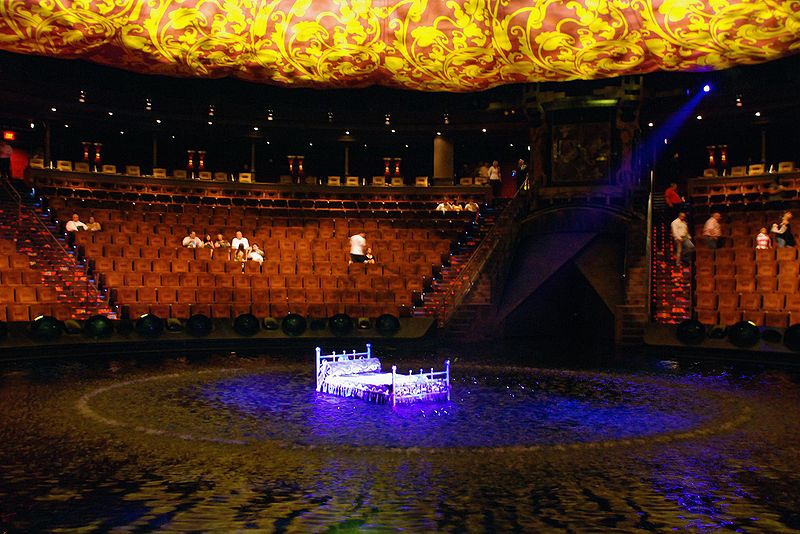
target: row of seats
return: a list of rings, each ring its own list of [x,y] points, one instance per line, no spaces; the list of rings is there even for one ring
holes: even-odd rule
[[[696,319],[706,325],[720,325],[729,326],[743,320],[751,322],[758,326],[764,326],[774,328],[785,328],[792,324],[792,313],[788,312],[753,311],[747,310],[743,311],[737,310],[716,310],[696,309]],[[793,317],[798,318],[800,314],[795,313]]]
[[[52,303],[57,302],[58,296],[55,288],[51,287],[29,285],[7,286],[0,286],[0,303],[24,303],[29,304],[40,303]]]
[[[148,287],[128,287],[115,290],[115,304],[162,304],[225,303],[229,304],[236,303],[248,304],[252,302],[287,302],[297,304],[316,304],[333,303],[356,304],[411,304],[411,297],[386,290],[379,291],[373,290],[338,289],[324,290],[320,289],[312,290],[301,288],[214,288],[162,287],[158,288]],[[35,300],[27,302],[35,303]]]
[[[104,288],[143,287],[232,288],[277,289],[295,288],[316,289],[366,289],[404,291],[422,290],[424,278],[417,275],[398,276],[392,275],[365,275],[361,276],[349,275],[276,275],[267,276],[243,274],[237,275],[224,274],[164,273],[130,273],[108,272],[101,276],[101,284]]]
[[[0,253],[0,271],[11,270],[23,270],[30,267],[30,261],[27,255],[14,252],[15,253]]]
[[[7,303],[4,301],[0,301],[0,321],[19,322],[28,322],[41,315],[51,315],[61,320],[67,320],[73,317],[74,310],[72,304],[58,303],[36,303],[32,304],[22,303]]]
[[[199,303],[189,304],[148,304],[140,303],[122,306],[120,314],[122,318],[135,318],[147,313],[154,314],[163,318],[169,317],[183,319],[195,314],[203,314],[211,318],[222,319],[234,318],[245,313],[251,313],[258,317],[272,317],[281,318],[286,316],[290,312],[313,318],[323,318],[330,317],[338,313],[346,313],[352,317],[375,317],[388,313],[404,317],[411,316],[411,309],[407,306],[398,306],[394,304],[371,304],[367,305],[357,304],[331,303],[309,304],[305,303],[269,302],[252,302],[254,303],[216,304]]]

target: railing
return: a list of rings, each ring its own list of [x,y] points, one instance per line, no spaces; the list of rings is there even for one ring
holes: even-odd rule
[[[437,311],[437,322],[440,327],[446,326],[454,316],[461,304],[477,282],[488,264],[492,265],[495,275],[507,269],[514,243],[514,239],[517,228],[516,222],[519,216],[528,212],[530,208],[531,191],[520,189],[499,216],[489,232],[483,239],[468,261],[464,265],[459,274],[451,283],[443,298]],[[505,276],[493,276],[497,280],[502,280]]]
[[[7,178],[3,178],[2,181],[3,186],[11,195],[17,205],[17,228],[15,237],[15,241],[19,242],[22,237],[23,232],[22,227],[24,219],[23,214],[27,213],[29,217],[43,232],[41,233],[56,251],[60,250],[62,254],[63,258],[74,265],[78,263],[75,257],[69,253],[60,240],[56,237],[42,220],[36,212],[26,205],[21,195],[13,185]],[[86,300],[88,305],[90,301],[89,290],[93,290],[95,295],[99,295],[101,290],[87,277],[87,281],[86,285],[87,291]],[[61,274],[60,270],[56,270],[55,276],[61,279]]]

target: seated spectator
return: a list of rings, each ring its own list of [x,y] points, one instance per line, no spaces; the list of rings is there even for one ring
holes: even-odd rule
[[[790,225],[792,217],[792,213],[788,211],[783,214],[783,215],[780,223],[773,224],[771,228],[771,233],[775,234],[775,240],[779,248],[786,247],[794,247],[796,243],[791,230]]]
[[[203,245],[203,248],[214,248],[214,243],[210,234],[206,234]]]
[[[75,212],[72,216],[71,220],[67,221],[65,228],[66,232],[70,232],[85,231],[89,229],[86,224],[80,221],[79,215]]]
[[[461,212],[463,209],[459,202],[458,203],[457,199],[453,199],[450,204],[451,208],[451,211]]]
[[[89,216],[89,222],[87,225],[87,229],[90,231],[98,231],[102,230],[102,227],[100,223],[95,220],[93,216]]]
[[[218,233],[216,236],[216,239],[213,244],[214,248],[219,249],[227,249],[231,248],[231,243],[225,239],[222,233]]]
[[[249,240],[243,236],[242,231],[237,231],[234,238],[231,242],[231,246],[238,254],[239,245],[244,245],[245,250],[250,248]]]
[[[243,262],[247,260],[247,251],[243,243],[239,243],[238,247],[235,249],[235,253],[233,259],[236,261],[241,261]]]
[[[371,248],[369,246],[366,250],[365,259],[364,263],[373,264],[377,263],[376,262],[376,261]]]
[[[706,222],[703,228],[703,236],[707,244],[710,249],[718,249],[721,243],[721,227],[720,223],[721,215],[719,212],[714,212]]]
[[[254,243],[251,248],[247,256],[248,259],[259,263],[259,264],[263,263],[265,256],[264,252],[257,243]]]
[[[479,205],[473,200],[471,199],[464,205],[463,210],[466,211],[472,212],[474,213],[478,213],[480,209]]]
[[[755,239],[756,244],[755,248],[758,250],[766,250],[772,248],[772,244],[771,239],[768,234],[766,227],[762,227]]]
[[[203,241],[197,236],[195,231],[191,231],[188,236],[184,237],[182,241],[182,246],[189,248],[201,248],[203,245]]]
[[[449,203],[447,199],[445,198],[436,206],[435,211],[444,212],[448,211],[448,207]]]

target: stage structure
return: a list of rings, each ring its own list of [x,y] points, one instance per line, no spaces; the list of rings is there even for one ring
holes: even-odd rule
[[[408,375],[397,374],[397,366],[393,365],[390,372],[382,372],[380,359],[372,357],[371,344],[366,344],[366,352],[349,352],[323,354],[320,347],[316,347],[316,391],[342,397],[353,397],[379,404],[408,404],[418,402],[450,400],[450,360],[446,360],[444,371],[435,371],[432,367],[429,372],[422,369],[415,375],[410,369]]]

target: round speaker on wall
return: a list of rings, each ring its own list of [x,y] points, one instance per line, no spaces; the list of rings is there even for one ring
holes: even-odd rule
[[[64,330],[63,323],[54,317],[50,316],[39,316],[33,320],[30,326],[30,331],[33,338],[40,341],[47,341],[54,340],[60,337]]]
[[[784,333],[783,338],[784,345],[788,348],[793,351],[800,351],[800,323],[796,323],[787,328]]]
[[[240,335],[249,337],[255,335],[260,329],[260,322],[255,316],[249,313],[238,315],[234,321],[233,328]]]
[[[284,333],[290,336],[298,336],[304,333],[307,327],[307,322],[305,318],[298,314],[292,313],[288,313],[281,322],[281,328]]]
[[[379,333],[384,336],[392,336],[398,332],[401,326],[399,319],[393,315],[389,314],[383,314],[376,319],[375,326]]]
[[[114,324],[108,317],[101,315],[94,315],[85,320],[83,327],[83,331],[87,336],[95,339],[108,338],[114,333]]]
[[[5,321],[0,321],[0,340],[4,339],[7,336],[8,332],[8,327]]]
[[[212,320],[207,316],[203,314],[195,314],[188,319],[185,326],[187,333],[195,337],[203,337],[208,335],[212,331],[213,325]]]
[[[752,346],[759,342],[761,336],[758,328],[754,323],[747,321],[741,321],[729,327],[728,332],[728,340],[734,345],[741,348],[753,347]]]
[[[153,314],[145,314],[135,321],[135,329],[138,334],[144,337],[151,338],[158,338],[162,333],[164,329],[164,320]]]
[[[682,343],[692,345],[701,343],[706,338],[706,327],[699,321],[690,319],[682,321],[678,326],[676,332],[676,336]]]
[[[352,331],[354,324],[352,319],[348,314],[340,313],[329,318],[329,329],[336,335],[344,335]]]

